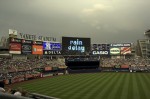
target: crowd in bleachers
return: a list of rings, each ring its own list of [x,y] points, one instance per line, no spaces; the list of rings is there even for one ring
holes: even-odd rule
[[[115,58],[117,59],[103,58],[105,59],[101,59],[101,67],[105,67],[103,68],[108,67],[110,67],[111,68],[119,66],[121,68],[123,66],[129,67],[129,70],[138,71],[150,71],[150,60],[146,59],[141,58],[143,59],[136,59],[138,58],[133,59],[129,59]]]
[[[15,80],[24,80],[26,78],[30,78],[34,76],[34,77],[39,76],[40,76],[40,72],[37,72],[41,70],[39,69],[44,69],[46,67],[64,67],[65,65],[65,64],[64,60],[60,59],[59,60],[53,59],[26,59],[0,59],[0,80],[7,79],[11,79],[13,78],[12,84],[14,82],[18,82]],[[18,79],[19,78],[21,79]]]

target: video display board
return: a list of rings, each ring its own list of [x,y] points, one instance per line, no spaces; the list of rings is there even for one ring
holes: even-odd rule
[[[23,39],[22,42],[22,48],[21,53],[24,54],[32,54],[32,40],[27,40]]]
[[[61,43],[57,42],[44,41],[43,44],[43,54],[46,55],[61,55],[61,51],[62,47],[61,48]]]
[[[65,55],[88,55],[91,49],[91,39],[90,38],[86,38],[72,37],[62,37],[62,54]]]

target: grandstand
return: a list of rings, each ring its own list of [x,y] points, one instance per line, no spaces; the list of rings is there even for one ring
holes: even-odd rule
[[[91,44],[90,38],[73,37],[64,37],[62,43],[57,42],[45,41],[37,41],[21,38],[17,38],[15,35],[15,39],[12,35],[7,39],[9,40],[8,45],[10,46],[0,48],[0,81],[4,82],[7,87],[11,87],[16,90],[16,86],[22,87],[27,90],[28,90],[30,95],[28,97],[32,96],[40,99],[44,98],[49,99],[55,99],[55,97],[66,99],[81,99],[84,94],[88,95],[83,98],[84,99],[95,97],[95,99],[98,99],[107,95],[103,92],[103,96],[96,94],[97,92],[90,93],[91,95],[86,94],[90,89],[96,90],[92,87],[98,86],[99,88],[103,88],[107,92],[109,91],[97,83],[103,83],[107,87],[104,82],[107,82],[109,86],[108,79],[104,79],[112,75],[116,80],[118,75],[114,76],[114,72],[125,73],[124,76],[131,75],[125,80],[131,80],[132,76],[132,73],[139,72],[144,74],[142,75],[147,75],[150,71],[150,59],[143,57],[135,57],[136,55],[135,46],[134,48],[131,43],[99,44]],[[75,93],[80,90],[85,88],[86,86],[87,88],[84,92],[84,90],[80,92],[76,94],[80,96],[73,95],[71,98],[71,94]],[[40,86],[42,91],[37,91],[36,86],[30,86],[35,84]],[[47,93],[43,88],[45,85],[49,87]],[[147,92],[143,99],[148,99]],[[112,82],[111,86],[115,85],[115,81],[111,80]],[[112,99],[121,99],[115,96],[114,95]],[[134,98],[127,95],[128,99],[132,99]],[[147,31],[145,35],[149,35],[149,31]],[[107,72],[111,72],[110,75],[106,73]],[[143,93],[139,96],[142,97]],[[86,74],[80,74],[84,72]],[[64,76],[58,76],[62,74]],[[136,79],[142,79],[141,77]],[[139,85],[143,83],[137,83]],[[97,89],[97,90],[101,92],[101,90]],[[134,50],[132,52],[132,47]],[[76,75],[72,74],[76,73]],[[100,78],[100,80],[96,80]],[[129,92],[131,91],[125,90]],[[136,74],[140,75],[139,73]]]

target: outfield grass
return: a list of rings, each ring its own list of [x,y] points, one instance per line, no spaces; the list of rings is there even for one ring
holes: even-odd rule
[[[13,87],[21,87],[24,89],[28,90],[29,92],[33,92],[51,96],[63,99],[150,99],[150,73],[121,73],[117,72],[119,73],[100,73],[82,74],[78,74],[53,77],[53,78],[38,79],[31,81],[17,84]]]

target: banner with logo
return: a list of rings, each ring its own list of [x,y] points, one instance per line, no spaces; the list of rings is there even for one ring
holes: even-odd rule
[[[22,54],[32,54],[32,40],[27,40],[23,39],[22,42]]]
[[[131,47],[121,47],[121,55],[131,54]]]
[[[21,44],[19,43],[10,43],[9,46],[9,53],[14,54],[21,54]]]
[[[57,42],[53,42],[45,41],[43,43],[43,54],[46,55],[61,55],[61,43]]]
[[[22,44],[22,54],[32,54],[32,45],[24,44]]]
[[[32,45],[32,54],[41,55],[43,54],[43,46],[39,45]]]
[[[110,55],[110,52],[107,50],[103,51],[105,50],[93,50],[92,53],[92,55]]]
[[[111,47],[110,50],[110,55],[120,55],[120,47]]]
[[[113,43],[115,44],[110,44],[111,47],[131,47],[131,43]]]

